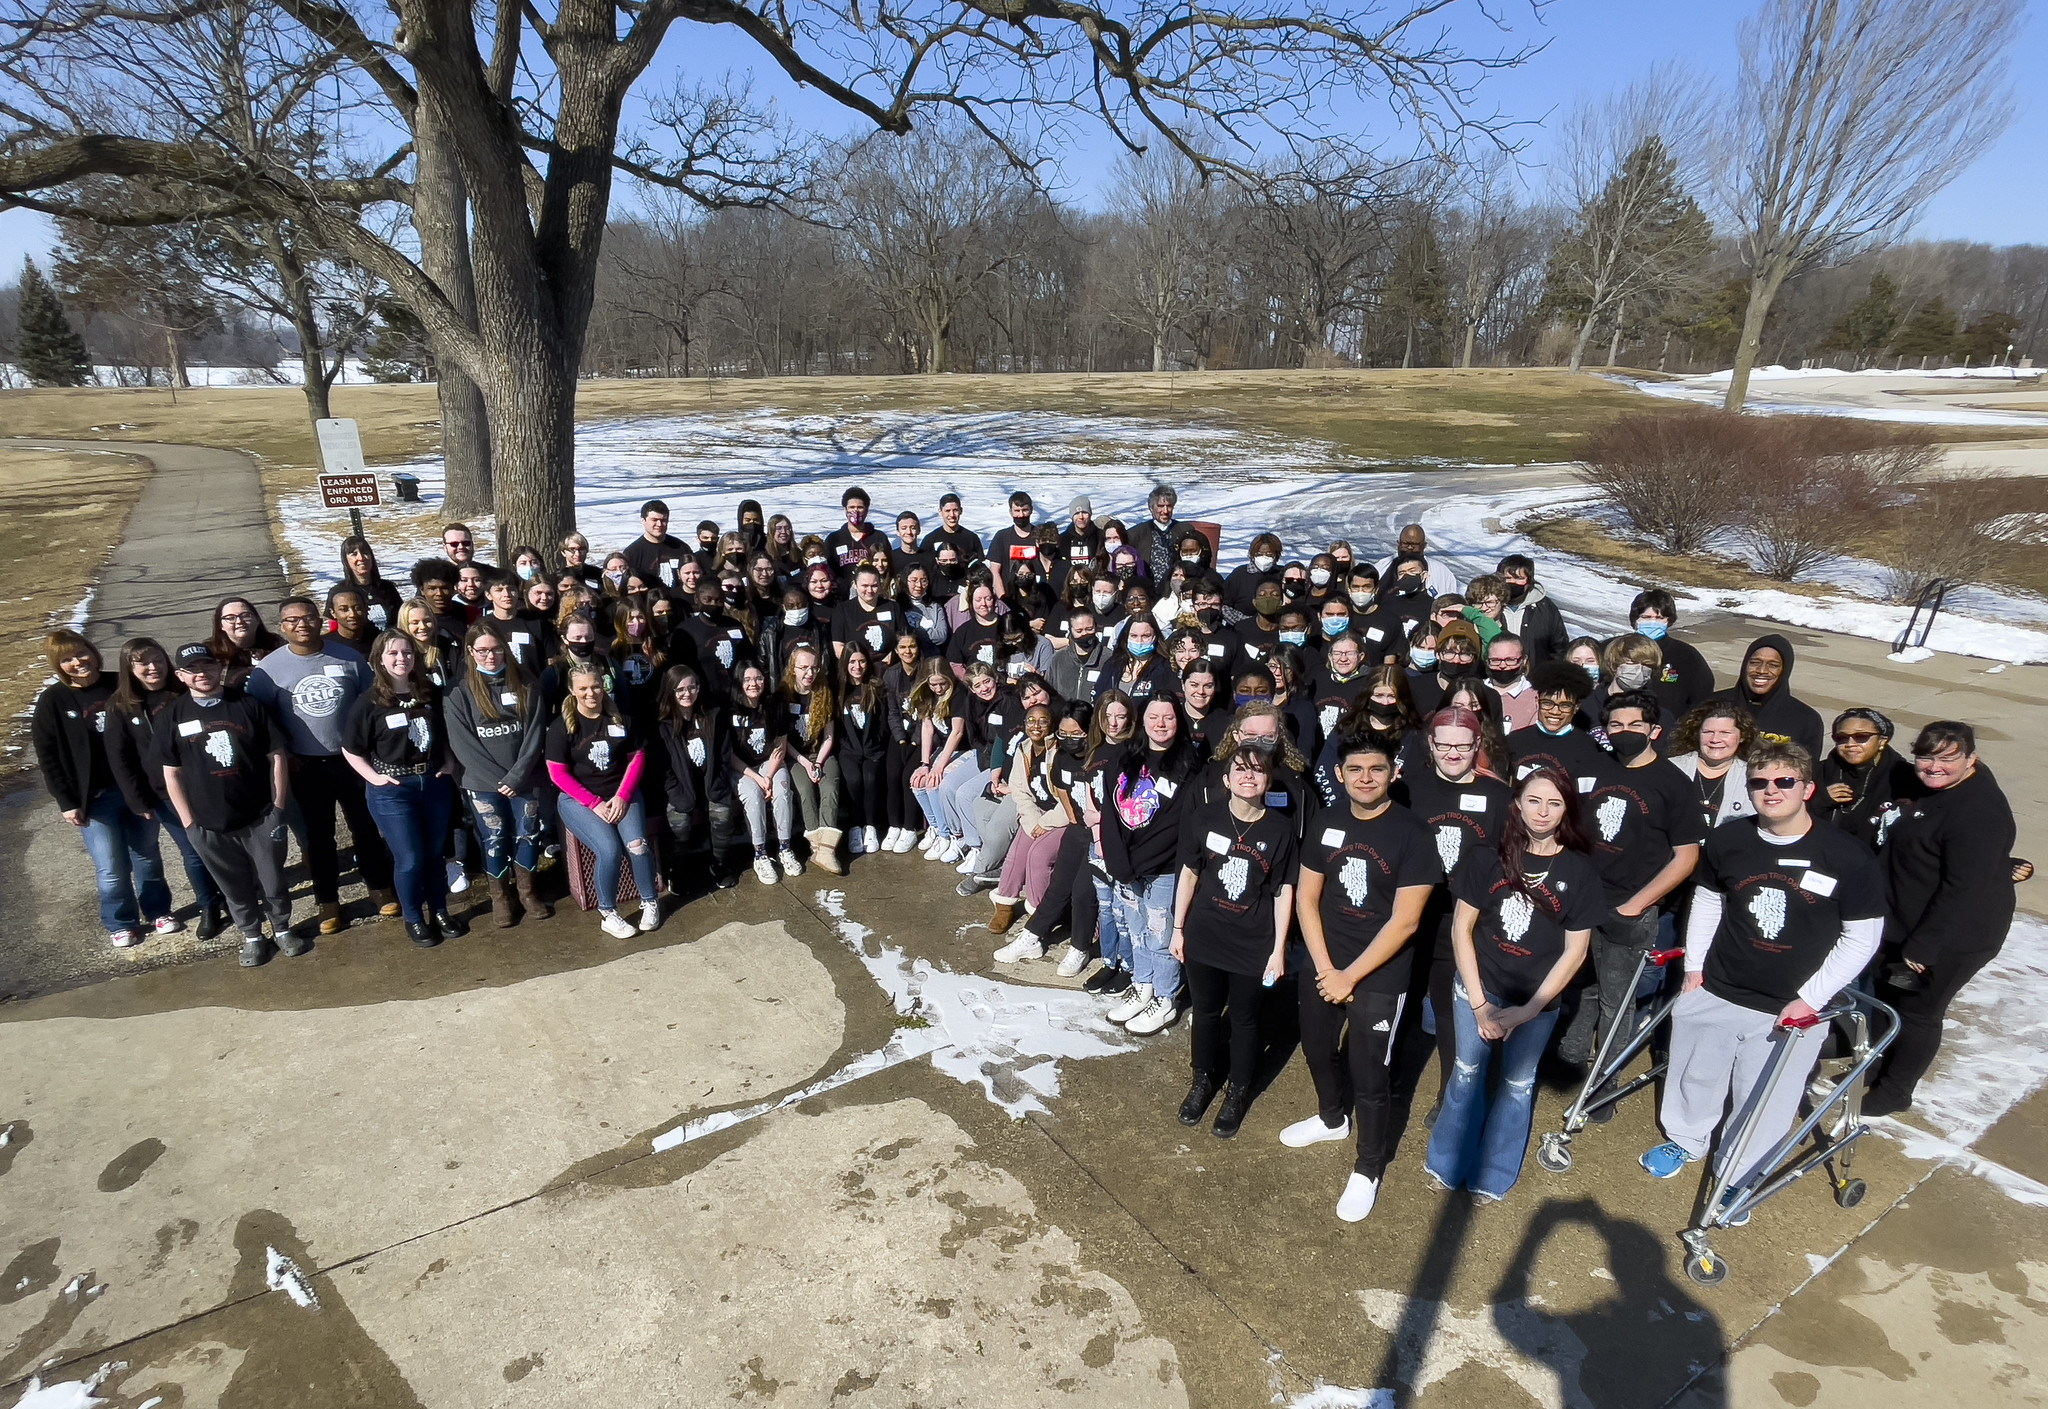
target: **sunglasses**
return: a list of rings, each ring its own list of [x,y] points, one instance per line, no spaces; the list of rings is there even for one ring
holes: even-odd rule
[[[1747,781],[1747,786],[1750,791],[1759,792],[1771,789],[1788,792],[1795,790],[1803,785],[1803,780],[1795,776],[1782,776],[1764,777],[1752,776]]]
[[[1836,733],[1831,736],[1835,744],[1847,744],[1867,742],[1883,737],[1875,732],[1863,732],[1861,733]]]

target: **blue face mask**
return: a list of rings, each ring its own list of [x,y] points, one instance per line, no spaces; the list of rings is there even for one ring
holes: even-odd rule
[[[1323,617],[1321,621],[1325,636],[1333,639],[1343,634],[1350,626],[1350,619],[1346,617]]]
[[[1638,623],[1636,629],[1637,633],[1651,640],[1662,640],[1666,635],[1669,628],[1667,623],[1660,621],[1643,621]]]
[[[1295,646],[1305,646],[1307,639],[1307,632],[1296,630],[1294,631],[1283,631],[1278,634],[1280,641],[1285,644]]]
[[[1597,663],[1592,665],[1584,665],[1580,667],[1596,685],[1599,681],[1602,674],[1601,668]]]
[[[1270,703],[1269,697],[1239,693],[1234,696],[1235,707],[1240,709],[1249,704],[1256,703]]]
[[[1434,668],[1437,662],[1437,656],[1434,650],[1422,648],[1411,648],[1410,655],[1410,663],[1413,668],[1426,670]]]
[[[1128,644],[1128,654],[1135,658],[1141,659],[1152,654],[1157,643],[1153,641],[1147,641],[1141,642],[1133,641]]]

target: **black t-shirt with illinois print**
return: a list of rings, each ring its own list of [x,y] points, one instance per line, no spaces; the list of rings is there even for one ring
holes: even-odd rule
[[[1481,980],[1487,992],[1508,1005],[1521,1005],[1534,996],[1564,951],[1567,932],[1591,928],[1607,915],[1601,880],[1592,860],[1581,852],[1566,850],[1549,857],[1523,853],[1520,861],[1525,877],[1534,883],[1528,893],[1511,885],[1506,878],[1495,846],[1470,850],[1451,880],[1452,895],[1480,911],[1473,933]]]
[[[1185,951],[1188,959],[1231,972],[1262,975],[1273,953],[1275,900],[1281,888],[1294,882],[1298,849],[1291,819],[1269,808],[1253,823],[1240,822],[1231,812],[1227,800],[1216,800],[1190,810],[1183,822],[1178,864],[1197,873],[1198,882],[1185,920]]]
[[[1302,851],[1302,869],[1320,872],[1324,881],[1318,910],[1330,959],[1339,967],[1348,967],[1365,952],[1391,917],[1397,891],[1408,886],[1434,886],[1443,876],[1432,837],[1412,812],[1394,803],[1370,820],[1357,818],[1348,799],[1312,819]],[[1380,993],[1406,992],[1414,947],[1411,943],[1361,981],[1360,991]]]

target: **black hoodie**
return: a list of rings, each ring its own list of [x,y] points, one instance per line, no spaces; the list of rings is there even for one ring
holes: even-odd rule
[[[1730,701],[1741,705],[1751,713],[1761,736],[1785,739],[1806,749],[1816,762],[1827,756],[1826,735],[1820,714],[1791,693],[1796,653],[1786,637],[1773,633],[1758,637],[1746,648],[1734,685],[1709,697],[1716,701]],[[1778,651],[1783,661],[1783,672],[1772,690],[1761,696],[1753,695],[1747,683],[1747,667],[1752,656],[1763,647]]]

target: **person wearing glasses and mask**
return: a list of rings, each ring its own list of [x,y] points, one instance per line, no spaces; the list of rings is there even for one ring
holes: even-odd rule
[[[1814,788],[1812,756],[1794,744],[1766,744],[1751,754],[1745,786],[1757,814],[1715,827],[1703,849],[1686,935],[1684,991],[1673,1011],[1669,1063],[1659,1115],[1667,1138],[1638,1161],[1651,1176],[1667,1180],[1706,1155],[1728,1109],[1750,1115],[1743,1141],[1723,1140],[1716,1163],[1739,1182],[1747,1180],[1792,1126],[1829,1030],[1827,1022],[1796,1029],[1785,1024],[1810,1020],[1862,971],[1878,949],[1886,909],[1878,863],[1852,837],[1815,823],[1806,806]],[[1792,1048],[1791,1069],[1768,1090],[1760,1090],[1772,1056],[1783,1045]]]

